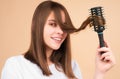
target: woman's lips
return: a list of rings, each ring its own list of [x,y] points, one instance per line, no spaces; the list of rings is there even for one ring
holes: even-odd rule
[[[55,42],[60,43],[62,42],[62,38],[60,37],[52,37],[52,38]]]

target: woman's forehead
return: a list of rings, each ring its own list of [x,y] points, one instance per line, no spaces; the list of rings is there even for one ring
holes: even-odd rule
[[[65,13],[62,11],[60,11],[60,15],[59,16],[55,13],[57,12],[51,11],[49,15],[47,20],[56,20],[57,21],[60,17],[63,23],[64,21],[65,23]],[[57,15],[57,16],[56,17],[56,15]]]

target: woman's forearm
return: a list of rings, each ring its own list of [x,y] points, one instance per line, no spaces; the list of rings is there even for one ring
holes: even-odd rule
[[[96,70],[94,77],[94,79],[104,79],[105,74],[101,73],[97,71]]]

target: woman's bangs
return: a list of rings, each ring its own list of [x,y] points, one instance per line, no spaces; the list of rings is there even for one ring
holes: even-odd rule
[[[55,8],[57,9],[53,9],[55,10],[53,11],[55,15],[55,19],[63,31],[67,33],[72,33],[76,30],[75,29],[70,20],[68,15],[66,13],[65,15],[65,11],[64,11],[59,8]],[[64,12],[65,16],[65,22],[62,21],[62,15],[61,11],[63,11]]]

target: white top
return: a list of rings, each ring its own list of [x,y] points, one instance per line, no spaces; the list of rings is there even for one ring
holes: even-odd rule
[[[53,64],[49,66],[50,70],[52,73],[52,75],[51,76],[47,76],[43,75],[41,69],[35,64],[31,62],[25,58],[24,57],[23,55],[18,55],[20,56],[15,56],[8,59],[5,64],[3,70],[2,69],[1,79],[67,79],[67,78],[64,73],[57,70],[54,64]],[[72,68],[75,75],[78,79],[82,79],[80,70],[78,64],[74,61],[72,61]]]

